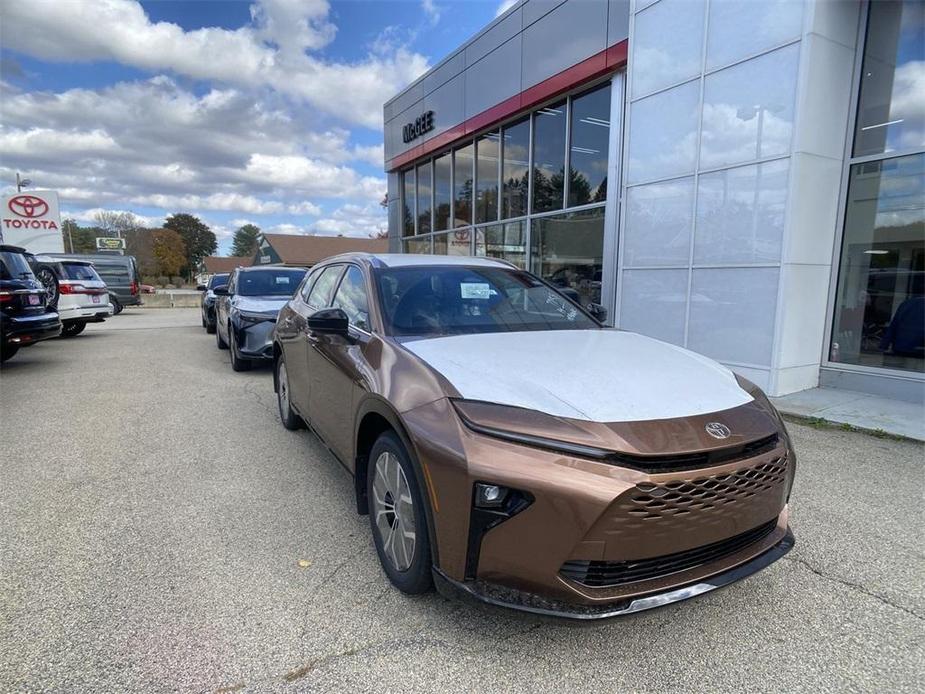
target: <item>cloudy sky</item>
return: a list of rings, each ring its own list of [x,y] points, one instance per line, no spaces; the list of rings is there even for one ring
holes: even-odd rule
[[[198,215],[217,231],[222,252],[230,248],[230,235],[237,226],[250,221],[271,232],[365,235],[387,227],[379,202],[386,191],[382,160],[382,103],[490,21],[507,2],[500,0],[263,0],[240,1],[30,0],[4,4],[0,31],[0,191],[9,192],[18,170],[33,180],[35,187],[60,190],[63,214],[87,222],[98,209],[131,211],[155,226],[168,214],[181,211]]]

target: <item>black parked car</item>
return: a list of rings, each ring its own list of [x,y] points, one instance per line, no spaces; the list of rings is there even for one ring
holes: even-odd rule
[[[216,324],[216,342],[219,349],[231,349],[231,367],[236,371],[248,370],[255,361],[270,361],[273,356],[272,334],[279,311],[291,298],[307,272],[306,268],[274,267],[238,268],[232,272],[227,285],[214,287],[213,291],[217,298],[215,306]]]
[[[16,354],[19,349],[45,339],[56,337],[61,333],[62,325],[55,310],[47,306],[45,289],[36,279],[24,255],[24,249],[14,246],[0,245],[0,362],[4,362]]]
[[[219,286],[226,286],[229,279],[230,273],[217,273],[212,276],[207,285],[200,285],[196,288],[203,293],[201,297],[201,317],[202,325],[210,335],[214,333],[216,324],[215,309],[216,296],[213,290]]]

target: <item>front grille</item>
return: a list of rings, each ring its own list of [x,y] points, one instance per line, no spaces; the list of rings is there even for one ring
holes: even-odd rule
[[[756,456],[774,449],[779,443],[779,435],[775,433],[745,444],[696,453],[643,456],[623,453],[616,453],[608,458],[609,462],[651,473],[674,472],[716,466]]]
[[[777,520],[775,519],[745,533],[711,544],[680,552],[647,559],[624,561],[573,560],[565,562],[559,571],[563,577],[590,587],[611,587],[659,578],[710,563],[731,555],[767,537],[776,528]]]
[[[692,512],[707,511],[743,501],[758,494],[774,489],[785,481],[787,473],[787,458],[781,457],[752,467],[735,470],[730,473],[686,480],[678,480],[662,484],[640,483],[636,485],[636,493],[631,496],[631,507],[626,512],[644,521],[656,520],[671,516],[683,516]]]

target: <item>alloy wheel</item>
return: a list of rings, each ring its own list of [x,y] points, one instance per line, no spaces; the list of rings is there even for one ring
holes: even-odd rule
[[[397,457],[387,450],[380,454],[375,463],[372,500],[376,527],[384,554],[396,570],[403,572],[410,567],[414,558],[416,539],[413,497],[402,467]]]

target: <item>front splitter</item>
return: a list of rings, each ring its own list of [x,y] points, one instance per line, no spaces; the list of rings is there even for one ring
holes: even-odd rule
[[[741,580],[762,570],[788,553],[795,544],[795,538],[789,527],[786,535],[775,545],[751,560],[704,580],[666,591],[606,605],[594,606],[571,604],[497,586],[492,586],[478,582],[461,582],[450,578],[434,566],[433,573],[437,590],[447,598],[460,598],[494,606],[544,616],[589,621],[618,617],[657,608],[710,592]]]

